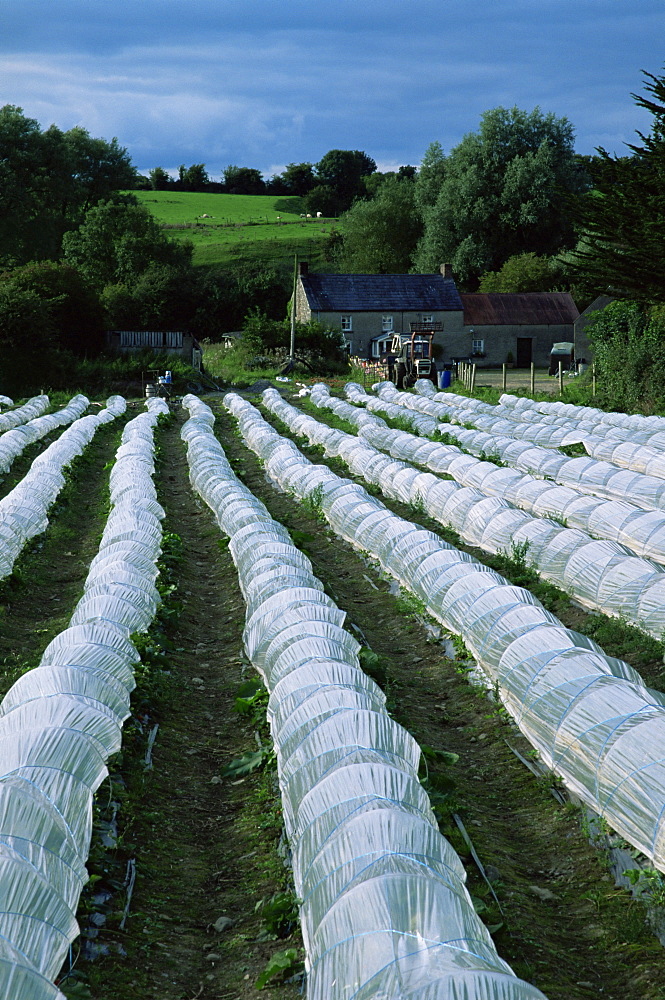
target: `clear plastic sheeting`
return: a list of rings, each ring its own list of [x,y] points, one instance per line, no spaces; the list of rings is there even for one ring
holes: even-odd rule
[[[513,419],[529,421],[542,415],[563,425],[567,422],[577,440],[583,440],[579,433],[618,442],[623,441],[656,449],[661,448],[665,442],[665,420],[662,416],[606,412],[592,407],[575,405],[561,401],[541,402],[504,393],[499,400],[501,412],[507,414]],[[429,394],[428,387],[419,387],[419,391]]]
[[[488,414],[478,421],[470,410],[462,421],[459,411],[438,401],[440,397],[447,398],[448,394],[441,393],[431,397],[432,384],[427,379],[416,382],[416,389],[420,395],[397,392],[392,383],[379,383],[374,387],[386,401],[431,414],[448,415],[452,422],[439,426],[440,430],[454,437],[464,449],[475,455],[490,454],[517,469],[573,488],[579,492],[611,500],[624,501],[645,510],[665,510],[665,482],[657,476],[618,467],[610,462],[589,457],[571,458],[554,450],[554,446],[544,447],[527,437],[521,429],[529,425],[514,422],[508,429],[503,421]],[[587,438],[586,433],[570,433],[560,444],[581,442]],[[473,424],[476,430],[454,426],[456,422]],[[483,401],[458,397],[468,403],[479,404]],[[456,413],[454,420],[449,416]]]
[[[386,496],[421,507],[428,515],[456,531],[466,543],[493,553],[512,553],[517,545],[521,557],[543,577],[571,593],[579,602],[592,609],[624,618],[659,638],[665,633],[665,606],[659,604],[665,591],[665,572],[648,559],[636,557],[633,552],[645,553],[665,563],[665,518],[659,513],[642,511],[627,504],[582,496],[574,491],[466,455],[453,446],[424,441],[407,432],[394,430],[373,416],[369,425],[362,418],[363,411],[340,399],[331,397],[326,386],[315,384],[310,397],[313,403],[359,425],[360,440],[349,435],[343,447],[337,435],[334,454],[342,454],[353,472],[380,486]],[[263,403],[277,416],[295,429],[297,412],[273,390],[265,390]],[[308,416],[306,423],[299,419],[296,426],[312,442],[317,436],[317,421]],[[456,481],[442,481],[437,475],[420,472],[407,462],[418,462],[435,473],[453,476]],[[392,458],[383,455],[380,466],[377,461],[376,448],[386,449]],[[354,384],[348,394],[358,398]]]
[[[50,405],[48,395],[39,395],[31,398],[24,404],[0,415],[0,434],[42,415]],[[5,401],[2,405],[13,405],[12,401],[7,397],[0,397],[0,399]]]
[[[617,441],[612,438],[601,438],[593,436],[583,438],[584,446],[588,454],[595,459],[605,461],[617,466],[652,477],[665,479],[665,453],[653,446],[640,444],[632,440],[628,441]],[[661,447],[665,444],[665,432],[660,443]]]
[[[72,415],[87,407],[87,400],[82,396],[76,398],[77,402],[52,416],[62,421],[63,415],[75,420],[59,437],[35,459],[29,471],[20,483],[0,501],[0,580],[10,574],[17,558],[25,545],[32,537],[45,531],[48,525],[47,513],[65,484],[63,472],[75,458],[82,454],[99,427],[124,412],[126,404],[122,397],[110,397],[106,406],[97,413],[75,419]],[[49,420],[49,417],[43,417],[39,420]]]
[[[454,423],[470,422],[483,429],[494,424],[497,431],[529,440],[550,447],[581,442],[589,435],[621,441],[631,441],[658,447],[665,441],[663,418],[609,414],[591,407],[582,407],[557,401],[540,403],[525,397],[517,397],[505,394],[501,396],[498,405],[450,392],[438,393],[426,379],[416,382],[416,392],[444,407]]]
[[[447,629],[460,634],[530,742],[538,749],[545,763],[615,830],[665,872],[665,762],[662,751],[665,708],[663,697],[647,688],[630,665],[606,655],[595,642],[565,627],[527,591],[511,585],[498,574],[425,531],[393,514],[358,487],[347,489],[345,481],[331,474],[323,481],[320,466],[316,467],[321,509],[333,529],[353,545],[375,556],[387,572],[424,602],[429,613]],[[282,447],[276,430],[269,437],[264,420],[250,404],[233,395],[225,397],[225,404],[236,415],[245,441],[263,459],[267,473],[282,487],[283,472],[272,460]],[[311,491],[305,474],[298,479],[298,496],[305,497]],[[305,468],[311,463],[293,447],[291,461]],[[415,552],[409,557],[409,533],[413,532]],[[359,439],[356,446],[361,451],[367,446]]]
[[[89,402],[86,396],[77,395],[62,409],[50,414],[40,415],[48,405],[48,397],[41,396],[29,401],[25,406],[0,416],[0,428],[4,418],[23,412],[23,416],[26,422],[21,421],[16,425],[12,424],[13,429],[0,434],[0,473],[7,472],[15,459],[29,445],[39,440],[59,427],[72,423],[88,409]]]
[[[307,558],[292,543],[285,529],[272,520],[265,507],[236,479],[211,428],[208,407],[193,395],[182,400],[191,415],[184,427],[192,485],[214,513],[223,532],[227,533],[246,603],[245,645],[269,692],[268,716],[276,751],[285,822],[293,854],[294,880],[300,899],[309,996],[329,1000],[356,997],[411,996],[426,983],[429,1000],[448,1000],[456,995],[471,1000],[543,1000],[540,991],[518,979],[497,954],[487,930],[477,916],[466,889],[462,864],[438,829],[426,794],[417,777],[420,752],[412,737],[388,716],[382,691],[358,666],[358,642],[343,628],[344,615],[325,594]],[[329,502],[356,502],[359,492],[324,467],[311,465],[236,395],[224,397],[265,460],[279,469],[283,482],[303,497],[319,486]]]
[[[129,714],[129,698],[135,684],[133,669],[139,658],[129,634],[146,627],[158,603],[155,560],[159,550],[161,508],[156,502],[149,472],[153,463],[153,428],[160,414],[169,410],[163,399],[148,400],[148,409],[126,425],[111,476],[116,494],[99,550],[90,567],[84,593],[67,628],[49,643],[37,668],[21,676],[0,704],[0,994],[12,1000],[65,1000],[53,983],[78,932],[75,914],[80,893],[88,878],[85,865],[92,831],[92,797],[107,773],[106,760],[120,748],[122,724]],[[112,397],[100,414],[77,421],[52,447],[62,465],[84,445],[101,421],[112,420],[126,408],[122,397]],[[52,460],[48,448],[37,461],[39,475],[48,476]]]

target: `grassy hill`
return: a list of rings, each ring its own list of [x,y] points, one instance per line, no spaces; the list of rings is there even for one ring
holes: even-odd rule
[[[313,270],[327,268],[323,255],[325,243],[337,221],[333,219],[309,219],[300,217],[304,210],[301,198],[266,195],[241,195],[171,191],[139,191],[133,193],[173,238],[190,240],[194,246],[194,263],[201,266],[226,267],[232,265],[265,263],[279,268],[292,265],[294,254],[309,261]]]

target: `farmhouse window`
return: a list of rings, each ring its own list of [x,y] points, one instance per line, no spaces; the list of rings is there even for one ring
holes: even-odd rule
[[[341,316],[341,330],[344,332],[351,332],[353,328],[352,323],[352,315],[347,314]]]
[[[391,333],[393,330],[393,315],[383,315],[382,318],[382,331],[386,333]]]
[[[480,339],[472,339],[472,354],[480,354],[484,352],[484,340]]]

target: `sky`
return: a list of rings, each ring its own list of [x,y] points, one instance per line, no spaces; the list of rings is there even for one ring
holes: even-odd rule
[[[418,166],[429,144],[437,140],[447,153],[467,133],[477,130],[482,112],[498,106],[540,110],[567,118],[575,128],[577,152],[590,153],[600,146],[618,154],[652,123],[649,114],[636,107],[631,94],[644,92],[644,71],[661,76],[665,69],[665,0],[446,0],[0,0],[0,104],[15,104],[44,128],[54,123],[64,130],[82,125],[92,136],[118,140],[143,174],[158,165],[174,173],[180,164],[203,163],[214,180],[231,164],[257,168],[267,177],[282,171],[287,163],[316,162],[330,149],[359,149],[369,154],[385,172],[406,163]]]

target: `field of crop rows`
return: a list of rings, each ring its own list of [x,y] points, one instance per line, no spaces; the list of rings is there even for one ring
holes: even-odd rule
[[[46,396],[0,412],[0,574],[5,628],[0,780],[1,852],[0,971],[3,996],[24,1000],[69,996],[246,998],[268,982],[275,996],[291,997],[302,980],[310,998],[465,998],[662,997],[665,873],[665,695],[662,691],[665,573],[665,422],[507,396],[495,407],[420,383],[414,392],[349,384],[342,399],[320,384],[288,400],[273,388],[258,398],[186,396],[174,412],[159,398],[127,407],[119,396],[93,407],[80,395],[52,414]],[[262,775],[264,825],[285,863],[265,875],[257,907],[243,899],[264,847],[227,823]],[[117,829],[137,779],[122,771],[137,748],[142,756],[138,799],[151,797],[153,764],[169,803],[142,833],[139,801],[133,847],[123,854]],[[89,992],[81,966],[94,958],[106,982]],[[297,902],[298,925],[268,915],[289,898]],[[100,855],[100,841],[128,862],[121,878]],[[607,650],[593,638],[604,630],[622,637]],[[627,636],[641,653],[624,660]],[[153,693],[158,684],[170,689],[171,703]],[[606,869],[588,839],[604,848]]]

